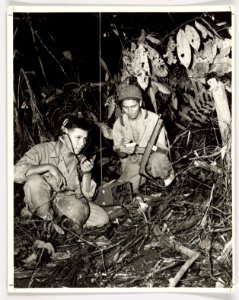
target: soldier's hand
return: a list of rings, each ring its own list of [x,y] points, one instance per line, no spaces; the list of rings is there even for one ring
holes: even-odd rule
[[[127,144],[125,145],[120,147],[120,152],[121,152],[125,153],[129,155],[134,153],[135,152],[136,144],[137,143],[129,143],[131,144]]]
[[[82,173],[85,174],[90,173],[93,168],[94,164],[94,162],[96,155],[95,155],[89,160],[85,159],[81,161],[80,165]]]
[[[134,142],[130,139],[126,138],[122,138],[121,142],[119,143],[123,146],[126,146],[124,145]]]

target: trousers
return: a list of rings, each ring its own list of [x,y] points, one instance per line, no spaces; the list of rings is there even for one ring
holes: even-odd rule
[[[125,181],[130,181],[132,184],[134,193],[138,190],[139,186],[146,182],[146,178],[140,175],[139,172],[142,155],[133,155],[123,159],[121,161],[122,174],[119,179]],[[148,172],[152,177],[157,178],[166,179],[170,174],[173,170],[172,165],[168,158],[166,154],[158,152],[150,154],[149,160],[146,167]]]
[[[43,219],[47,219],[51,218],[51,209],[59,216],[64,215],[79,225],[85,222],[87,227],[95,227],[93,226],[101,227],[109,222],[109,217],[107,213],[104,209],[90,201],[85,200],[77,199],[73,191],[69,191],[58,193],[55,196],[49,183],[40,175],[30,175],[24,185],[24,190],[25,196],[24,200],[26,205],[31,213],[35,214]]]

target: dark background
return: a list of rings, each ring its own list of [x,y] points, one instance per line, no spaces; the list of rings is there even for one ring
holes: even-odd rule
[[[38,84],[44,84],[44,80],[42,77],[29,23],[30,22],[33,28],[41,38],[44,43],[64,67],[72,77],[68,79],[70,81],[75,80],[73,73],[79,74],[81,82],[95,82],[99,81],[99,55],[103,58],[112,74],[119,70],[122,46],[127,46],[127,40],[135,39],[140,36],[141,29],[143,29],[148,33],[155,33],[163,46],[168,35],[184,23],[199,17],[204,15],[205,20],[208,16],[207,13],[171,13],[166,13],[28,13],[14,13],[14,49],[18,51],[15,55],[15,72],[18,72],[19,68],[24,66],[25,70],[33,71],[37,72]],[[39,41],[36,38],[36,44],[45,70],[48,83],[60,86],[67,81],[59,67]],[[230,23],[231,13],[227,12],[213,13],[216,21],[220,22],[225,21]],[[70,63],[64,60],[62,52],[66,50],[71,51],[73,56],[73,61]],[[114,32],[115,25],[119,33],[118,37]],[[126,38],[121,35],[124,31]],[[71,70],[73,64],[74,71]]]

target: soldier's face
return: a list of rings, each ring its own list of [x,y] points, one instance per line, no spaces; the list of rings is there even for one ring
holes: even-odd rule
[[[79,128],[75,128],[73,129],[65,129],[67,130],[66,133],[67,133],[69,138],[70,138],[70,142],[67,138],[68,145],[67,145],[69,149],[73,152],[73,149],[75,154],[79,154],[84,147],[86,143],[88,135],[88,131]]]
[[[122,104],[122,109],[123,113],[125,113],[128,117],[128,118],[132,119],[136,119],[139,114],[140,110],[141,112],[141,107],[142,101],[134,100],[124,100]]]

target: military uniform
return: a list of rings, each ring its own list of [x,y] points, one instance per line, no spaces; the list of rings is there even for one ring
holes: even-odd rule
[[[141,110],[141,116],[138,122],[138,127],[137,129],[138,133],[137,137],[134,133],[127,114],[123,114],[118,118],[114,124],[113,128],[113,132],[114,150],[119,149],[123,139],[127,139],[136,142],[137,146],[144,148],[146,147],[153,131],[156,123],[158,119],[158,115],[152,112],[142,109]],[[155,178],[159,177],[163,179],[167,179],[173,172],[172,165],[168,158],[168,148],[166,140],[166,134],[164,126],[159,135],[156,145],[159,151],[151,154],[147,166],[147,171]],[[140,162],[143,154],[139,154],[135,153],[137,154],[132,154],[125,158],[121,159],[122,174],[120,180],[130,181],[133,185],[133,190],[137,191],[138,187],[145,182],[145,178],[139,175]]]
[[[87,192],[82,189],[77,170],[78,161],[75,155],[71,155],[71,160],[65,158],[69,156],[69,151],[65,145],[64,137],[60,137],[58,141],[47,142],[39,144],[30,149],[15,165],[14,180],[17,183],[24,184],[24,190],[25,196],[24,200],[29,211],[36,214],[43,219],[48,219],[52,217],[51,211],[54,210],[57,215],[64,215],[75,222],[80,225],[87,219],[86,224],[88,226],[101,226],[109,222],[108,214],[100,207],[94,204],[91,200],[95,192],[96,184],[91,178],[90,191]],[[42,174],[41,175],[37,174],[29,176],[25,175],[29,168],[34,165],[40,165],[43,164],[51,164],[57,167],[66,179],[67,184],[64,190],[59,190],[56,186],[56,179],[48,173]],[[80,153],[77,158],[80,160],[86,158]]]

